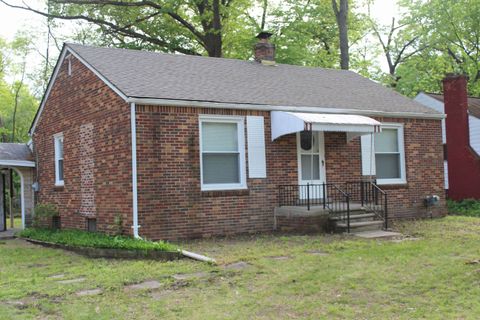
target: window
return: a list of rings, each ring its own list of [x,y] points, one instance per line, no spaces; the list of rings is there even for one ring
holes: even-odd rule
[[[376,174],[377,180],[379,184],[397,184],[406,183],[404,146],[403,135],[403,125],[399,124],[382,124],[382,132],[375,134],[374,142],[375,146],[375,154]]]
[[[200,141],[201,183],[201,190],[215,190],[246,189],[245,162],[244,123],[244,117],[226,117],[200,116]]]
[[[64,160],[63,139],[63,135],[64,134],[60,133],[54,136],[54,140],[55,160],[55,185],[59,186],[63,186],[64,184]]]

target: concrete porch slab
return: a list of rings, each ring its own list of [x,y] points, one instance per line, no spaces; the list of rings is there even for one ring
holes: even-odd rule
[[[363,238],[368,239],[391,239],[400,237],[404,236],[401,233],[388,231],[378,230],[373,230],[369,231],[364,231],[352,233],[352,235]]]
[[[16,232],[20,231],[22,229],[8,229],[8,230],[0,232],[0,240],[2,240],[13,239]]]

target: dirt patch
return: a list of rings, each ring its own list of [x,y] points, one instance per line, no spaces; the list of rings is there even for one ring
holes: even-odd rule
[[[270,256],[266,258],[268,258],[274,260],[288,260],[292,258],[288,256]]]
[[[156,300],[160,300],[164,299],[164,298],[169,296],[175,292],[172,290],[164,290],[162,291],[153,291],[150,295],[152,299]]]
[[[305,251],[305,253],[318,256],[327,256],[330,254],[324,251],[318,250],[307,250],[309,251]]]

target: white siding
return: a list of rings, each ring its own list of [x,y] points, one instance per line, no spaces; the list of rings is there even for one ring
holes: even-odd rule
[[[424,93],[420,93],[413,99],[421,104],[442,113],[444,113],[444,103],[439,101],[436,99]],[[446,134],[445,119],[442,119],[442,140],[443,144],[446,144]]]
[[[375,161],[375,157],[373,139],[373,135],[361,135],[361,147],[362,169],[362,175],[367,176],[376,174]]]
[[[475,150],[478,155],[480,155],[480,119],[477,118],[472,116],[469,116],[469,123],[470,139],[470,143],[471,147]]]
[[[247,138],[248,158],[249,178],[266,178],[266,166],[265,145],[264,122],[264,118],[261,116],[247,116]]]

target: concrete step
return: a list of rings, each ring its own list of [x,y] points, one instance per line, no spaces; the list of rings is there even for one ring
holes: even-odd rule
[[[370,221],[352,222],[351,220],[350,227],[350,231],[352,232],[356,232],[374,230],[381,230],[385,222],[376,220],[374,221]],[[336,221],[335,226],[337,230],[346,231],[347,227],[347,223],[345,222],[337,222]]]
[[[374,219],[375,215],[374,213],[355,212],[355,213],[350,215],[350,218],[351,222],[370,221]],[[343,220],[344,217],[340,216],[331,216],[329,219],[333,221],[336,221]]]

